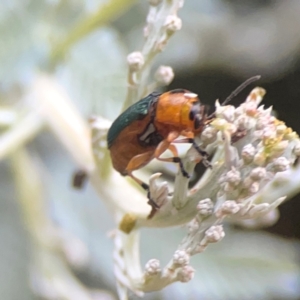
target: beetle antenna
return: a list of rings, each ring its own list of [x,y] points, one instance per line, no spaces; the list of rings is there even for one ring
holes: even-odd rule
[[[261,75],[257,75],[250,78],[245,81],[232,92],[225,100],[221,105],[225,105],[228,103],[235,97],[244,89],[249,85],[254,82],[260,79],[261,77]],[[205,119],[210,122],[215,116],[215,112],[214,112]]]
[[[261,77],[262,76],[258,75],[250,78],[245,81],[232,92],[225,100],[221,105],[224,105],[228,103],[250,84],[260,79]]]

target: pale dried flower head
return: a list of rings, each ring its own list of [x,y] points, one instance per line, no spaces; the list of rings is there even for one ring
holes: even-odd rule
[[[287,170],[290,164],[288,160],[284,157],[278,157],[280,158],[276,158],[273,163],[273,170],[276,172],[282,172]]]
[[[152,259],[148,261],[145,266],[145,271],[146,275],[151,276],[158,274],[160,271],[161,273],[160,264],[159,260],[155,259]]]
[[[266,176],[266,169],[262,167],[256,167],[258,168],[254,168],[250,173],[250,178],[255,181],[259,181],[265,178]]]
[[[183,266],[188,264],[189,262],[190,257],[188,253],[184,250],[178,250],[174,253],[173,258],[173,264]]]
[[[244,146],[241,153],[241,156],[244,161],[244,163],[248,164],[252,162],[253,158],[254,158],[255,152],[256,151],[254,146],[252,144],[248,144]]]
[[[158,85],[164,86],[169,85],[172,81],[174,77],[174,73],[172,68],[168,66],[160,66],[156,72],[154,76],[156,81],[157,81]]]
[[[177,277],[178,281],[183,282],[187,282],[193,279],[195,271],[191,266],[187,265],[180,269],[177,275]]]
[[[218,131],[214,128],[209,126],[205,128],[204,129],[201,135],[201,139],[202,143],[206,146],[208,144],[212,143],[217,139],[217,135]]]
[[[262,88],[256,88],[250,93],[245,102],[236,108],[230,106],[222,107],[217,103],[218,112],[213,120],[207,124],[203,131],[196,139],[200,148],[212,155],[211,165],[191,190],[188,190],[188,179],[182,176],[180,171],[176,177],[173,192],[167,182],[159,181],[160,173],[151,175],[149,181],[151,197],[160,206],[153,216],[147,219],[150,212],[135,216],[130,230],[135,232],[141,227],[161,227],[188,224],[186,235],[165,267],[160,266],[159,260],[153,259],[146,264],[145,271],[140,277],[140,282],[133,284],[136,279],[127,285],[134,293],[161,289],[175,281],[187,282],[193,277],[194,269],[189,265],[191,256],[206,251],[210,244],[221,241],[226,236],[222,224],[227,217],[234,223],[250,227],[271,225],[278,217],[277,207],[286,199],[288,189],[294,190],[299,188],[293,181],[293,174],[299,172],[300,165],[296,164],[300,151],[300,143],[298,135],[271,114],[271,110],[259,105],[265,92]],[[191,148],[183,159],[183,166],[191,173],[195,164],[194,153],[195,149]],[[131,268],[133,260],[129,260],[127,267]],[[122,251],[137,251],[126,247]],[[120,272],[116,272],[122,281]]]
[[[206,251],[210,244],[221,241],[225,235],[223,224],[226,217],[239,224],[270,224],[276,221],[278,214],[278,206],[291,195],[300,190],[299,184],[294,178],[300,177],[300,165],[296,163],[300,154],[300,143],[298,135],[290,128],[273,116],[271,107],[266,109],[260,104],[266,91],[261,88],[254,88],[243,103],[236,108],[231,105],[221,105],[216,101],[215,117],[207,122],[202,132],[195,137],[193,146],[182,158],[182,166],[191,175],[196,164],[195,152],[203,153],[201,159],[208,168],[190,191],[188,187],[189,180],[178,170],[173,187],[166,182],[160,182],[160,173],[152,174],[147,182],[151,198],[159,207],[150,213],[151,209],[147,204],[147,196],[133,190],[131,185],[114,171],[105,177],[106,183],[102,186],[93,176],[91,182],[105,197],[114,215],[119,228],[113,237],[115,242],[114,255],[115,273],[118,283],[119,294],[126,295],[128,288],[137,295],[142,296],[144,292],[157,291],[176,281],[187,282],[194,277],[194,268],[189,264],[191,256]],[[148,77],[154,57],[163,50],[172,34],[181,29],[182,21],[176,15],[183,2],[179,0],[169,1],[149,0],[150,7],[145,30],[145,44],[141,52],[134,52],[128,55],[127,60],[129,68],[128,79],[128,91],[124,109],[143,97],[151,87],[170,83],[174,75],[171,68],[163,66],[159,68],[155,75],[156,82],[149,86]],[[148,261],[143,272],[139,259],[139,232],[142,227],[162,228],[172,226],[180,226],[188,224],[185,236],[166,265],[161,267],[159,259],[154,258]],[[103,170],[107,152],[101,135],[93,127],[92,134],[93,150],[99,173]],[[211,161],[206,160],[206,153],[210,155]],[[195,97],[190,92],[185,97]],[[202,150],[196,152],[197,146]]]
[[[144,64],[144,58],[142,53],[137,51],[130,53],[127,57],[127,61],[129,68],[129,69],[131,72],[135,72],[141,69]]]
[[[212,203],[211,199],[207,198],[207,199],[200,200],[196,208],[201,216],[207,216],[212,214],[214,206],[213,201]]]
[[[232,215],[237,213],[240,209],[240,208],[236,201],[231,200],[227,200],[221,205],[220,209],[216,212],[216,216],[219,218],[223,217],[227,215]]]
[[[170,35],[177,31],[181,29],[182,25],[182,22],[180,18],[175,15],[168,15],[166,19],[164,26],[165,25],[167,33],[168,34]]]
[[[240,172],[233,167],[225,176],[225,182],[229,183],[231,185],[236,186],[240,183],[241,179],[241,175]]]
[[[215,226],[211,226],[205,233],[205,241],[208,243],[215,243],[220,241],[225,235],[222,225],[217,225]]]

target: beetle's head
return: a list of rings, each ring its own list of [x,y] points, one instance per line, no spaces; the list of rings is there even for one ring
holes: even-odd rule
[[[201,132],[205,123],[207,115],[207,106],[203,105],[200,101],[197,95],[191,92],[186,92],[184,95],[185,98],[188,98],[185,109],[184,109],[183,113],[188,115],[185,116],[188,121],[190,129],[196,133],[197,133]]]

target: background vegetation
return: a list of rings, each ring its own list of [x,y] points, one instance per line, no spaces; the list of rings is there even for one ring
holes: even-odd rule
[[[112,243],[106,233],[115,227],[105,206],[89,186],[82,192],[75,191],[70,184],[72,173],[78,168],[55,136],[37,123],[34,135],[25,138],[26,147],[7,148],[11,137],[8,133],[19,124],[25,130],[30,122],[19,123],[29,111],[33,112],[37,109],[28,98],[28,92],[42,73],[48,74],[63,87],[84,118],[97,114],[112,120],[118,115],[124,102],[127,86],[126,54],[141,48],[143,41],[142,31],[149,7],[147,1],[111,0],[104,8],[105,0],[1,0],[0,6],[0,123],[2,134],[0,138],[1,175],[0,220],[0,298],[9,300],[22,299],[113,299],[115,293],[112,258]],[[300,42],[300,2],[296,0],[281,1],[189,0],[179,12],[183,22],[182,30],[176,33],[155,64],[171,65],[176,77],[168,88],[186,88],[198,94],[201,100],[213,107],[216,98],[223,99],[240,83],[248,77],[258,74],[263,75],[259,85],[268,90],[264,102],[266,106],[273,105],[279,117],[296,131],[300,132],[299,112],[300,108],[299,95],[300,69],[299,64]],[[300,201],[298,197],[281,206],[281,220],[267,231],[248,232],[233,227],[226,239],[208,252],[195,258],[196,278],[186,285],[176,284],[159,293],[150,293],[148,299],[299,299],[299,257],[300,217]],[[181,232],[170,229],[158,231],[144,230],[142,243],[143,262],[152,254],[168,257]],[[35,237],[35,228],[41,228],[42,244]],[[243,100],[248,91],[234,99],[236,104]],[[51,230],[46,224],[51,223]]]

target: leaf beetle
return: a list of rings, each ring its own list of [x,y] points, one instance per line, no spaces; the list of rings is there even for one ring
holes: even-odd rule
[[[107,135],[107,143],[114,169],[124,176],[129,176],[148,192],[148,202],[152,207],[151,217],[158,208],[156,203],[152,200],[149,191],[149,185],[145,183],[133,175],[133,171],[142,168],[155,158],[161,161],[178,163],[183,176],[190,177],[184,168],[176,147],[174,144],[179,143],[191,143],[193,146],[203,158],[203,162],[208,166],[207,155],[194,141],[194,137],[202,132],[205,125],[209,123],[214,117],[214,113],[208,116],[207,111],[207,106],[201,103],[196,94],[184,89],[177,89],[162,93],[154,92],[143,98],[125,110],[112,124]],[[254,81],[258,80],[261,76],[254,76],[246,81],[230,94],[223,103],[223,105],[227,103],[243,89]],[[162,158],[161,156],[166,150],[170,150],[173,156],[168,158]]]
[[[184,168],[174,143],[192,143],[202,156],[207,155],[194,142],[194,136],[202,131],[206,121],[207,115],[207,111],[206,106],[201,103],[196,94],[184,89],[177,89],[162,94],[154,92],[139,101],[131,106],[120,115],[113,123],[108,131],[107,140],[108,147],[110,151],[113,167],[124,176],[129,176],[132,178],[148,192],[149,186],[133,175],[133,171],[141,168],[155,158],[161,161],[179,163],[180,168],[183,176],[190,177]],[[167,149],[172,152],[173,157],[167,158],[161,158],[161,156]],[[158,208],[154,202],[148,193],[150,206]],[[179,136],[186,137],[180,139]]]

